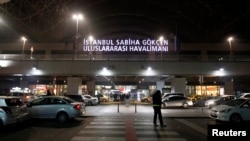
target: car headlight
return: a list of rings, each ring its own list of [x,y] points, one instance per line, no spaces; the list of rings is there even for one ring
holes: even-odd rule
[[[227,109],[219,111],[221,113],[229,113],[227,112],[231,111],[231,109]]]

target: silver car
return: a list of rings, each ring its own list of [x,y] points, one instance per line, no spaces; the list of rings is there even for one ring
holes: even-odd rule
[[[171,96],[169,96],[162,99],[162,108],[168,108],[172,107],[181,108],[187,108],[191,106],[193,106],[193,104],[192,100],[190,100],[187,98],[183,96],[175,95]]]
[[[234,95],[222,95],[220,96],[214,97],[210,99],[205,101],[205,106],[209,108],[213,107],[213,106],[222,104],[227,101],[232,100],[236,98]]]
[[[30,118],[49,119],[55,119],[59,122],[65,122],[70,119],[75,118],[82,116],[86,114],[85,104],[82,102],[78,102],[71,99],[67,97],[63,96],[44,96],[27,103],[28,107]]]
[[[10,124],[14,124],[20,122],[28,120],[29,118],[27,105],[22,101],[22,99],[16,97],[8,96],[0,96],[0,126],[5,126]]]

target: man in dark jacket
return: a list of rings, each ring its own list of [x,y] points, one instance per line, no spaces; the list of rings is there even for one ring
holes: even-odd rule
[[[161,96],[161,92],[162,91],[158,90],[153,94],[152,98],[153,102],[154,115],[153,122],[156,127],[157,125],[157,116],[158,116],[161,128],[162,127],[166,127],[166,125],[164,125],[162,117],[161,108],[162,100]]]

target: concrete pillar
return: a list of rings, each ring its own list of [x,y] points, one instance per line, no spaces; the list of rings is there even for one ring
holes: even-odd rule
[[[45,53],[45,58],[46,60],[50,60],[51,58],[51,50],[46,50]]]
[[[161,91],[162,92],[165,85],[165,82],[163,81],[157,81],[156,84],[156,89]]]
[[[82,84],[82,79],[78,77],[68,77],[67,80],[67,94],[82,94],[81,86]]]
[[[93,81],[89,81],[87,82],[87,86],[88,92],[89,94],[94,96],[95,94],[95,81],[91,80]]]
[[[205,49],[201,50],[201,61],[207,61],[208,59],[207,50],[203,50]]]
[[[225,84],[225,94],[232,95],[234,95],[234,85],[232,81],[226,81]]]
[[[186,78],[174,78],[172,79],[171,80],[171,92],[181,92],[185,94],[186,90]]]
[[[28,81],[23,81],[23,79],[20,83],[20,85],[21,89],[28,88],[29,88],[29,84]]]

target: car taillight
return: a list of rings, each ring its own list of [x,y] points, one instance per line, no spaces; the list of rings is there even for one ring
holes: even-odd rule
[[[80,108],[81,110],[81,106],[82,105],[78,104],[74,106],[74,108],[79,110]]]
[[[11,110],[9,109],[11,108],[5,107],[0,107],[8,114],[12,114]]]

